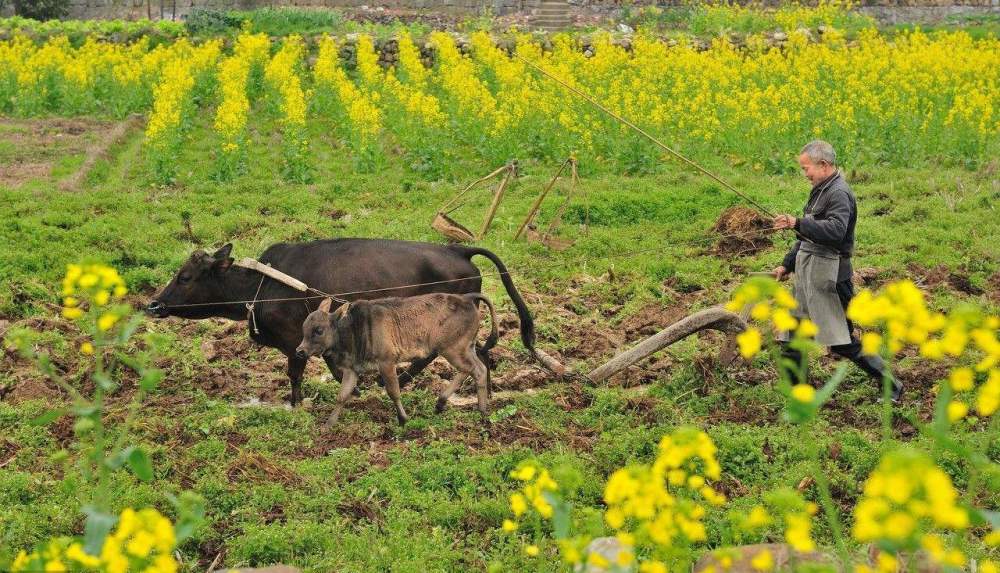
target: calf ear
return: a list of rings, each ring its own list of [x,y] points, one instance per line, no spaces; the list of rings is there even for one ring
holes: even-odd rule
[[[325,298],[319,305],[318,310],[328,313],[330,312],[331,306],[333,301],[329,298]]]
[[[334,316],[334,320],[338,320],[347,315],[350,305],[350,303],[344,303],[335,311]]]

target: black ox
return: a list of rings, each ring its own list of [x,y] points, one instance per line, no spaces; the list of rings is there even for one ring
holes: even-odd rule
[[[531,315],[502,262],[494,253],[484,248],[390,240],[347,238],[298,243],[278,243],[267,248],[258,260],[325,293],[356,293],[340,295],[345,300],[375,299],[390,296],[404,297],[435,292],[462,294],[480,292],[482,280],[479,270],[471,261],[472,256],[481,255],[493,262],[519,316],[522,343],[534,352],[534,329]],[[302,338],[302,325],[307,315],[318,307],[322,299],[313,292],[301,292],[270,278],[264,278],[260,272],[233,265],[232,244],[227,244],[212,255],[200,250],[194,252],[167,286],[148,305],[147,312],[158,319],[173,316],[190,319],[218,317],[247,322],[249,315],[245,301],[268,299],[293,299],[279,302],[257,302],[254,308],[254,324],[249,325],[251,339],[260,344],[278,349],[288,358],[287,371],[291,384],[291,404],[296,406],[302,400],[301,380],[308,358],[295,355]],[[437,357],[433,355],[414,362],[400,378],[404,384]],[[332,373],[339,379],[340,372],[327,360]]]

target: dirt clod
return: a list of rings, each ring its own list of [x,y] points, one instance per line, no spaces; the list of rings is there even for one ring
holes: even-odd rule
[[[766,216],[755,210],[739,206],[724,210],[710,231],[720,236],[713,250],[714,254],[721,255],[740,256],[754,254],[772,245],[772,241],[766,234],[772,227],[772,222]]]

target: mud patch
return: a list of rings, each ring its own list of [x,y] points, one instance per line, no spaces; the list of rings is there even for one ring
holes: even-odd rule
[[[988,294],[989,299],[995,303],[1000,304],[1000,271],[998,271],[989,278],[988,283],[989,287]]]
[[[635,314],[622,321],[620,329],[624,331],[626,338],[631,341],[651,336],[681,319],[687,315],[687,304],[672,304],[668,306],[663,303],[653,303],[645,306]]]
[[[19,445],[5,438],[0,439],[0,468],[2,468],[13,462],[21,448]]]
[[[769,218],[757,211],[746,207],[734,206],[724,211],[710,230],[719,237],[712,251],[715,255],[734,256],[753,255],[773,245],[768,234],[772,228],[772,222]]]
[[[277,482],[287,486],[301,486],[304,481],[301,477],[286,467],[277,465],[262,454],[247,452],[242,452],[229,466],[226,473],[228,479],[231,484],[242,482],[272,483]]]
[[[337,507],[338,513],[347,517],[353,521],[367,524],[374,523],[380,530],[384,524],[384,511],[379,501],[372,496],[367,499],[346,500],[339,503]]]
[[[570,412],[584,409],[593,404],[593,396],[579,383],[574,383],[568,385],[557,393],[552,400],[565,411]]]
[[[0,186],[5,186],[16,187],[32,180],[49,178],[52,168],[52,163],[41,163],[25,162],[23,163],[15,163],[0,166]]]
[[[492,377],[492,384],[496,390],[521,391],[532,389],[544,386],[549,383],[552,375],[537,367],[525,367],[512,372],[505,373],[501,376],[498,376],[494,373]]]
[[[881,271],[874,267],[860,267],[862,268],[855,269],[853,275],[853,282],[856,287],[876,288],[880,282]]]
[[[927,288],[933,288],[944,285],[967,295],[981,295],[984,291],[971,283],[968,272],[963,269],[953,272],[943,265],[939,265],[930,268],[924,267],[916,263],[910,263],[907,267],[908,272],[918,285]]]
[[[916,360],[904,367],[900,366],[896,368],[896,376],[904,385],[904,389],[908,393],[914,390],[922,394],[932,394],[928,391],[940,381],[947,379],[952,366],[942,362],[933,362],[925,360]]]
[[[61,158],[82,153],[90,147],[94,141],[101,139],[113,124],[106,122],[78,119],[13,120],[0,119],[0,186],[16,187],[32,180],[49,178],[54,164]]]
[[[648,385],[670,377],[670,371],[676,366],[671,358],[667,357],[647,364],[645,361],[629,366],[608,379],[607,385],[612,387],[631,388]]]
[[[765,404],[749,402],[743,403],[730,399],[725,407],[715,411],[707,416],[706,422],[712,424],[723,422],[760,426],[766,426],[773,423],[778,411]]]
[[[595,360],[609,355],[621,347],[625,342],[621,332],[612,329],[603,324],[592,320],[582,323],[572,323],[564,325],[564,338],[572,343],[562,352],[563,356],[576,360]],[[565,359],[560,361],[565,363]]]

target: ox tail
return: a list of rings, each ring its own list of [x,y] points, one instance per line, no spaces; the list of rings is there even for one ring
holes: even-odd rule
[[[533,318],[520,294],[511,279],[510,274],[506,267],[496,254],[484,248],[459,245],[455,245],[451,247],[471,260],[472,256],[481,255],[489,259],[497,268],[501,280],[518,313],[522,343],[530,352],[534,353],[535,334]]]

